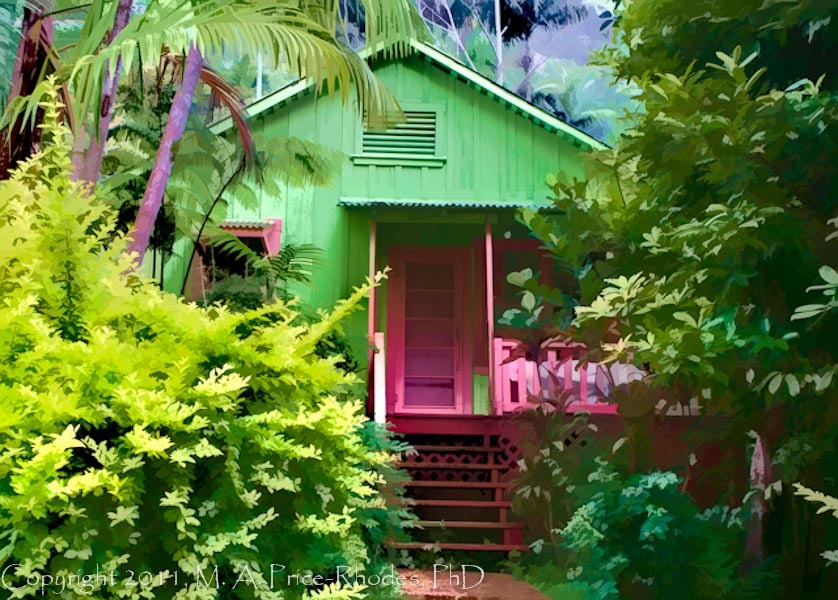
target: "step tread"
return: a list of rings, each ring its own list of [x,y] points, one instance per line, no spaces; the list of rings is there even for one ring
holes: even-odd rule
[[[490,452],[500,452],[504,451],[502,448],[489,446],[478,446],[474,447],[442,445],[428,445],[418,444],[411,447],[417,451],[436,452],[470,452],[474,453],[479,452],[483,453]]]
[[[449,521],[435,520],[421,520],[416,522],[416,525],[420,527],[453,529],[457,528],[478,529],[520,529],[524,527],[524,523],[512,522],[474,521],[461,521],[453,520]]]
[[[509,487],[509,483],[500,481],[492,482],[470,482],[448,481],[415,480],[405,483],[406,487],[441,488],[483,489],[491,488],[504,489]]]
[[[488,508],[507,508],[511,507],[511,501],[485,501],[481,500],[443,499],[414,499],[411,503],[417,506],[442,507]]]
[[[398,464],[398,467],[405,469],[450,469],[473,470],[508,470],[512,467],[500,464],[484,464],[462,463],[458,462],[450,463],[428,463],[420,462],[406,461]]]
[[[438,548],[442,550],[485,551],[496,551],[505,552],[515,550],[519,550],[524,551],[529,550],[529,546],[518,544],[494,544],[443,542],[434,543],[424,542],[389,542],[387,545],[395,549],[401,549],[430,550],[434,548]]]

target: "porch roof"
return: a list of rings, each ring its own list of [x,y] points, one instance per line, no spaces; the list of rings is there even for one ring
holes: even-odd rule
[[[552,203],[546,200],[537,201],[495,200],[458,200],[454,199],[438,200],[349,197],[341,196],[337,205],[348,208],[381,207],[406,208],[453,208],[478,210],[493,209],[507,209],[530,208],[536,210],[544,209],[552,207]]]

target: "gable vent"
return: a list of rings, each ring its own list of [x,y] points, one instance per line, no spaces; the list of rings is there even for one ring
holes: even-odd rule
[[[426,157],[435,155],[436,149],[436,137],[437,115],[435,111],[404,111],[406,122],[389,129],[376,131],[364,129],[362,141],[362,150],[364,154]]]

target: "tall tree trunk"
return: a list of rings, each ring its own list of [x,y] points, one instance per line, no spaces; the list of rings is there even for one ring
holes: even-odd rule
[[[73,178],[94,184],[98,181],[110,124],[112,118],[121,68],[121,57],[117,62],[113,75],[109,76],[107,72],[109,65],[105,66],[105,80],[102,87],[102,93],[98,115],[98,129],[92,136],[83,161],[83,165],[73,164],[77,168]],[[106,36],[105,43],[110,44],[126,26],[130,20],[133,0],[119,0],[112,28]]]
[[[171,172],[173,163],[173,145],[180,140],[185,130],[193,98],[199,79],[204,59],[194,42],[190,48],[183,67],[183,79],[174,97],[158,151],[131,235],[128,251],[136,254],[136,265],[139,266],[143,261]]]
[[[13,69],[9,99],[32,94],[37,86],[40,75],[48,63],[48,52],[52,45],[54,31],[53,18],[41,18],[49,9],[52,2],[33,2],[25,7],[23,12],[21,34]],[[29,128],[22,118],[18,118],[0,133],[0,179],[7,179],[11,170],[20,162],[26,159],[36,151],[41,137],[41,130],[37,127]],[[36,122],[41,122],[43,112],[39,110],[36,117]]]
[[[748,525],[742,567],[747,571],[764,560],[764,542],[763,535],[765,518],[768,510],[764,492],[771,482],[771,456],[766,433],[758,433],[755,442],[750,467],[750,487],[757,490],[752,501],[752,516]]]
[[[501,0],[494,0],[495,39],[496,69],[496,81],[499,85],[503,85],[504,80],[503,73],[503,33],[501,27]]]

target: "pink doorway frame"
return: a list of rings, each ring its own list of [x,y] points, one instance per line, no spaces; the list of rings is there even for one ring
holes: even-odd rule
[[[393,270],[388,280],[387,309],[387,414],[418,415],[447,415],[470,414],[472,409],[471,352],[471,319],[465,318],[467,301],[471,294],[469,282],[470,247],[439,246],[435,247],[389,247],[388,260]],[[453,407],[407,407],[403,405],[404,395],[405,371],[404,309],[407,298],[404,275],[404,264],[413,258],[418,262],[453,262],[455,269],[455,305],[454,322],[456,326],[454,337],[455,358],[454,387],[455,400]]]

